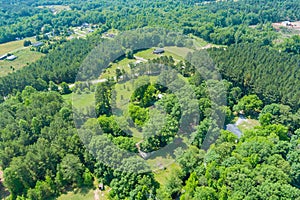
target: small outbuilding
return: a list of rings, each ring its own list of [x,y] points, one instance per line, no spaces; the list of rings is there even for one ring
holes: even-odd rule
[[[159,49],[155,49],[153,52],[153,54],[162,54],[166,51],[164,49],[160,48]]]
[[[0,55],[0,60],[2,60],[6,59],[8,55],[6,54],[1,56]]]
[[[84,28],[89,28],[90,25],[89,24],[85,22],[86,23],[83,23],[81,27]]]
[[[8,61],[12,61],[16,59],[18,57],[14,55],[11,55],[6,58]]]
[[[37,42],[31,45],[34,47],[39,47],[44,45],[44,43],[42,42]]]

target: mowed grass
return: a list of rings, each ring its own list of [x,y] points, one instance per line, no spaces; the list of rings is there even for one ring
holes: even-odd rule
[[[77,192],[68,192],[65,194],[64,194],[57,198],[57,200],[94,200],[94,190],[90,189],[86,189],[85,188],[81,189]]]
[[[31,52],[29,48],[25,48],[27,49],[20,50],[13,53],[18,58],[12,61],[4,60],[0,60],[0,76],[4,76],[15,71],[20,69],[36,61],[45,55],[39,52],[33,51],[32,50]],[[14,67],[14,71],[13,69]]]
[[[161,57],[162,56],[171,56],[176,60],[183,60],[189,52],[193,52],[193,50],[185,47],[167,46],[168,47],[164,47],[165,53],[159,55],[155,54],[153,54],[153,51],[157,48],[152,48],[145,50],[140,51],[135,54],[135,56],[143,58],[147,60],[149,60]]]
[[[124,68],[125,72],[130,73],[130,70],[129,63],[135,63],[136,61],[135,59],[131,59],[125,58],[121,60],[116,62],[112,63],[110,67],[105,70],[105,73],[103,73],[100,75],[100,79],[105,79],[103,78],[108,79],[110,77],[115,77],[116,75],[116,69],[118,68],[122,70],[123,70]]]
[[[8,53],[12,53],[17,50],[23,49],[24,48],[23,44],[25,40],[29,40],[33,43],[36,42],[35,38],[33,37],[29,38],[26,38],[22,40],[14,41],[1,44],[0,45],[0,55],[3,55]]]
[[[168,179],[171,175],[172,172],[176,172],[175,171],[180,169],[180,166],[176,163],[174,162],[165,169],[154,172],[154,176],[155,178],[161,185],[165,185]]]
[[[203,39],[193,35],[190,35],[190,36],[193,40],[193,44],[196,49],[200,49],[205,46],[209,44],[209,43],[204,40]]]
[[[157,48],[149,48],[151,49],[143,50],[142,50],[136,53],[135,56],[143,58],[147,60],[155,59],[156,58],[160,57],[160,55],[153,54],[153,51]]]
[[[62,11],[67,10],[71,10],[70,6],[60,5],[45,5],[43,6],[38,6],[38,8],[48,8],[53,9],[56,14]]]
[[[77,109],[83,109],[91,106],[95,106],[95,93],[83,94],[85,93],[78,95],[80,94],[72,93],[73,94],[63,95],[63,99],[67,102],[73,104],[71,105]]]
[[[257,126],[261,126],[261,125],[258,120],[251,119],[247,119],[247,121],[245,121],[238,126],[238,127],[242,132],[252,129]]]
[[[169,47],[165,47],[165,51],[166,51],[165,55],[168,56],[172,56],[175,58],[173,59],[181,60],[185,58],[186,58],[187,55],[190,51],[191,53],[195,50],[190,49],[186,47],[181,47],[171,46]]]

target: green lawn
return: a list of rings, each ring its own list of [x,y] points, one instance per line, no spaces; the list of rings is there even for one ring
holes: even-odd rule
[[[17,50],[22,49],[24,48],[23,44],[25,40],[29,40],[34,43],[35,42],[36,42],[35,38],[33,37],[29,37],[31,38],[26,38],[22,40],[14,41],[1,44],[0,45],[0,55],[6,54],[7,53],[11,53]]]
[[[193,40],[193,44],[196,49],[200,49],[205,46],[209,44],[204,40],[201,38],[197,37],[193,35],[190,35],[190,36]]]
[[[8,74],[9,73],[13,72],[13,67],[15,70],[15,71],[20,69],[28,65],[29,64],[34,62],[41,58],[41,57],[45,55],[41,53],[40,52],[32,51],[28,48],[20,50],[19,50],[13,53],[18,58],[12,61],[4,60],[0,60],[0,76],[4,76]]]
[[[71,93],[73,94],[63,95],[63,99],[67,102],[71,103],[75,108],[79,109],[83,109],[90,106],[95,106],[95,94],[93,93],[88,94],[84,94],[84,93],[80,95],[79,94]]]
[[[260,126],[260,124],[258,120],[250,119],[246,119],[248,120],[244,122],[239,125],[238,128],[243,132],[247,130],[253,129],[254,127],[259,126]]]
[[[57,198],[57,200],[94,200],[94,190],[88,189],[83,188],[76,192],[69,192],[65,194],[64,194]]]
[[[177,163],[174,162],[174,163],[170,165],[165,169],[156,171],[157,172],[154,172],[155,179],[162,185],[165,185],[167,180],[170,176],[172,172],[177,170],[181,168],[180,167]]]
[[[160,55],[153,54],[153,51],[157,48],[151,48],[149,49],[140,51],[135,54],[135,56],[143,58],[148,60],[153,59],[160,57]]]
[[[193,50],[185,47],[181,47],[171,46],[169,47],[165,47],[166,52],[168,55],[168,53],[174,57],[176,59],[184,59],[189,52],[191,52],[192,54]]]
[[[112,63],[112,65],[108,68],[107,68],[105,73],[103,73],[100,75],[100,79],[104,79],[104,78],[106,79],[110,77],[114,77],[116,76],[116,72],[115,74],[117,68],[122,69],[120,70],[124,69],[128,74],[130,71],[129,63],[135,63],[136,61],[135,59],[131,59],[125,58],[121,60],[122,61]]]
[[[168,47],[164,47],[165,53],[161,54],[162,55],[158,55],[151,53],[157,48],[151,48],[146,50],[140,51],[135,54],[135,56],[143,58],[147,60],[149,60],[157,58],[161,56],[171,56],[176,60],[180,60],[184,59],[188,52],[192,52],[194,50],[185,47],[167,46]]]

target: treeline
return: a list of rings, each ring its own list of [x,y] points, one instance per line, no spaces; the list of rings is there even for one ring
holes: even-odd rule
[[[81,39],[75,39],[62,45],[57,46],[55,50],[51,52],[36,62],[14,73],[12,73],[0,79],[0,93],[2,96],[6,96],[14,91],[22,91],[26,86],[30,85],[39,90],[42,81],[48,84],[50,80],[56,83],[60,83],[64,82],[71,83],[75,82],[76,75],[81,64],[89,52],[99,43],[100,37],[96,36],[94,37],[89,37],[85,40]]]
[[[206,152],[191,146],[187,151],[177,151],[177,161],[180,165],[182,169],[173,171],[167,179],[167,183],[158,190],[158,199],[173,199],[181,195],[180,199],[191,199],[196,200],[203,199],[210,199],[214,200],[221,199],[281,199],[296,199],[300,197],[299,182],[299,168],[298,164],[300,152],[298,147],[299,143],[299,129],[297,135],[293,136],[290,142],[279,139],[278,134],[283,131],[281,126],[277,125],[265,126],[247,132],[239,141],[235,135],[226,131],[222,131],[220,136],[216,143]]]
[[[298,89],[300,85],[299,55],[296,55],[283,52],[281,53],[275,50],[255,44],[241,44],[239,45],[235,45],[225,49],[213,49],[209,51],[211,56],[222,75],[225,79],[230,81],[241,88],[244,93],[253,93],[258,95],[266,104],[279,103],[290,105],[294,111],[298,111],[300,103],[299,98],[300,94]]]
[[[162,27],[194,34],[214,43],[228,45],[235,43],[256,41],[261,39],[263,44],[269,44],[276,36],[270,25],[263,29],[267,34],[261,34],[262,28],[250,28],[249,25],[255,25],[286,20],[299,20],[300,7],[299,2],[295,0],[286,2],[278,0],[274,1],[261,1],[257,2],[252,0],[219,2],[203,3],[203,1],[191,1],[187,2],[179,1],[167,1],[163,2],[155,1],[150,2],[141,0],[132,2],[124,1],[111,2],[101,1],[80,2],[68,1],[53,1],[54,4],[63,5],[69,5],[72,9],[68,11],[63,11],[55,15],[51,13],[48,9],[43,9],[38,13],[31,13],[19,22],[14,25],[9,25],[10,21],[18,17],[9,18],[5,14],[3,24],[9,24],[0,28],[0,43],[13,40],[17,37],[33,36],[42,33],[41,28],[46,25],[54,29],[62,29],[81,25],[85,22],[90,23],[99,24],[102,30],[113,28],[121,30],[129,30],[149,26]],[[52,4],[49,2],[39,1],[32,5],[47,5]],[[16,5],[22,5],[20,2]]]

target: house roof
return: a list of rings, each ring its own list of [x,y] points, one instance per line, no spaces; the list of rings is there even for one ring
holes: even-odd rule
[[[156,49],[152,52],[158,54],[160,53],[164,53],[165,52],[164,49],[160,48],[158,49]]]
[[[0,60],[6,59],[5,58],[9,55],[6,54],[1,56],[0,55]]]
[[[44,43],[42,42],[37,42],[31,45],[34,47],[38,47],[44,45]]]
[[[9,56],[5,59],[9,60],[13,60],[17,58],[17,56],[13,55]]]

